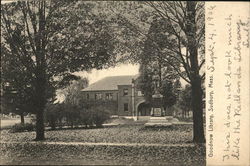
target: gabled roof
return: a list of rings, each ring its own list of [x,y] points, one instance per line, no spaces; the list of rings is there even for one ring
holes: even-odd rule
[[[118,85],[131,85],[132,83],[132,79],[135,79],[139,76],[137,75],[129,75],[125,76],[114,76],[106,77],[92,84],[86,88],[80,91],[93,91],[110,90],[118,90]]]

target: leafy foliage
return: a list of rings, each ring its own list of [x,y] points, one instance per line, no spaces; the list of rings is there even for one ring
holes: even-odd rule
[[[169,28],[167,23],[163,20],[159,20],[155,18],[150,27],[149,30],[142,54],[140,56],[140,69],[139,86],[144,92],[146,99],[150,103],[152,98],[153,92],[153,82],[152,78],[154,74],[155,76],[154,70],[158,70],[158,73],[160,77],[160,91],[163,96],[164,103],[164,107],[169,107],[173,106],[176,102],[177,98],[177,89],[180,87],[174,87],[175,84],[179,83],[179,78],[178,74],[173,67],[163,60],[171,53],[165,51],[167,46],[165,45],[171,45],[175,48],[175,40],[171,39],[171,35],[167,31]],[[170,60],[178,66],[179,62],[172,58]]]
[[[191,92],[191,87],[188,85],[186,85],[184,90],[181,92],[180,97],[179,106],[183,111],[184,112],[188,112],[192,109],[191,104],[192,99]]]
[[[147,4],[155,10],[157,16],[163,18],[161,19],[166,20],[170,28],[168,28],[168,32],[176,42],[175,41],[176,45],[166,45],[167,52],[172,52],[166,57],[168,57],[165,62],[172,66],[181,78],[187,82],[190,83],[192,91],[192,106],[193,114],[194,130],[193,128],[194,136],[193,141],[199,143],[204,143],[205,141],[203,122],[202,93],[202,83],[205,77],[205,74],[203,70],[205,61],[204,52],[204,37],[205,31],[204,2],[196,2],[192,1],[182,2],[176,2],[172,1],[170,2],[147,2]],[[172,57],[179,62],[179,65],[171,62]]]
[[[160,70],[165,67],[165,71],[173,71],[180,77],[192,85],[193,102],[192,106],[194,113],[194,137],[196,142],[204,142],[202,115],[202,96],[201,83],[205,76],[203,69],[205,61],[204,56],[204,33],[205,29],[204,18],[204,2],[196,2],[192,1],[182,2],[110,2],[62,1],[56,0],[54,1],[20,1],[13,3],[3,5],[1,12],[1,32],[3,32],[1,43],[8,54],[13,54],[23,58],[19,58],[23,65],[15,66],[18,70],[24,68],[29,75],[29,78],[34,80],[31,85],[34,90],[33,102],[36,106],[34,111],[37,113],[37,129],[38,139],[44,139],[43,112],[47,101],[53,101],[53,94],[55,94],[55,89],[62,85],[59,82],[76,71],[83,70],[87,71],[93,68],[101,69],[115,64],[117,61],[122,62],[130,61],[138,62],[142,59],[137,56],[141,54],[154,57],[152,65],[160,66]],[[150,63],[151,58],[148,58]]]
[[[57,126],[61,127],[62,125],[63,113],[62,115],[63,111],[62,106],[59,104],[48,104],[46,105],[45,114],[45,122],[49,123],[48,124],[48,126],[50,126],[53,131]]]
[[[33,131],[35,129],[35,125],[31,123],[26,123],[22,124],[16,124],[13,126],[12,127],[10,130],[11,133],[21,132],[28,131]]]
[[[81,90],[87,87],[88,85],[88,79],[86,78],[80,78],[80,79],[72,81],[71,81],[70,85],[66,87],[63,89],[58,90],[58,93],[61,98],[63,98],[65,103],[67,103],[75,105],[80,105],[81,99],[82,98],[81,94]]]
[[[97,106],[99,107],[94,107],[93,109],[93,107],[89,110],[90,116],[91,118],[89,119],[93,120],[93,123],[98,127],[102,127],[102,124],[110,118],[109,114],[110,113],[101,106]]]
[[[44,139],[43,113],[47,101],[53,101],[55,96],[55,91],[67,82],[64,77],[76,79],[70,76],[73,72],[81,70],[89,70],[93,68],[99,69],[112,63],[113,37],[109,32],[104,20],[92,11],[93,5],[87,3],[80,4],[76,1],[59,1],[21,1],[5,4],[1,6],[1,30],[2,34],[1,39],[1,48],[2,46],[6,57],[3,62],[5,70],[8,75],[4,75],[5,83],[12,83],[16,79],[25,86],[22,90],[26,90],[28,85],[32,88],[33,95],[26,98],[36,106],[33,111],[37,114],[37,139]],[[8,59],[10,58],[14,62],[18,62],[18,64],[12,65],[9,69]],[[24,77],[27,80],[19,80]],[[24,93],[18,92],[21,96]]]
[[[52,104],[48,105],[45,112],[46,120],[46,121],[51,128],[51,129],[55,129],[58,125],[59,127],[66,126],[77,127],[80,125],[85,125],[85,127],[91,127],[94,125],[97,127],[102,127],[102,124],[110,118],[110,114],[106,108],[102,106],[98,106],[84,107],[80,105],[75,105],[68,103],[63,103],[59,104]]]
[[[33,105],[33,102],[34,90],[31,86],[34,80],[30,73],[26,72],[26,67],[22,65],[22,62],[25,61],[25,57],[19,57],[15,54],[12,55],[4,46],[4,44],[1,44],[1,63],[2,67],[1,78],[2,89],[1,98],[1,103],[3,107],[3,113],[8,113],[10,112],[15,113],[21,115],[25,113],[26,112],[31,112],[35,111],[31,109]],[[16,67],[18,66],[19,68]]]
[[[174,87],[172,82],[168,81],[164,82],[163,81],[162,90],[163,98],[164,104],[163,102],[164,107],[170,107],[174,105],[176,103],[177,99],[177,94],[175,92],[175,88],[177,87]]]

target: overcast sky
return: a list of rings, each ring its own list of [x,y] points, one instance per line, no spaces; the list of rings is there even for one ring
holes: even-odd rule
[[[77,72],[76,75],[78,75],[82,77],[87,77],[89,80],[89,84],[91,84],[102,79],[103,78],[110,76],[130,75],[134,75],[139,74],[139,65],[125,64],[112,68],[100,70],[93,69],[90,73],[84,72]],[[183,88],[187,84],[183,79],[180,79]]]
[[[124,64],[112,68],[100,70],[95,70],[97,69],[92,70],[91,73],[81,72],[77,72],[77,75],[84,77],[87,77],[89,79],[89,83],[91,84],[105,77],[110,76],[130,75],[135,75],[139,73],[139,65]]]

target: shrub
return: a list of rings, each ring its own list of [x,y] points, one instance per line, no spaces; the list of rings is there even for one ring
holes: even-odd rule
[[[72,129],[74,126],[78,126],[80,123],[80,119],[79,121],[80,115],[80,109],[77,105],[67,104],[64,107],[64,117],[66,118],[67,124],[69,127],[70,125]]]
[[[96,106],[98,107],[92,107],[90,110],[90,117],[89,117],[97,127],[102,127],[103,123],[109,119],[110,119],[110,113],[104,108],[100,106]]]
[[[103,123],[107,120],[110,119],[110,114],[109,107],[107,107],[103,105],[75,105],[68,103],[64,103],[60,104],[53,104],[47,105],[47,107],[45,111],[45,120],[48,126],[50,126],[52,130],[56,128],[58,126],[64,125],[71,126],[71,128],[77,127],[77,126],[81,125],[85,125],[85,127],[90,127],[94,125],[98,127],[102,127]],[[67,123],[63,123],[63,121],[65,122]]]
[[[49,126],[53,129],[55,129],[56,128],[56,124],[57,116],[56,117],[58,110],[57,112],[58,106],[54,104],[48,104],[46,105],[45,114],[45,121],[48,125]]]
[[[35,125],[31,123],[27,123],[23,124],[19,123],[21,124],[16,124],[13,126],[12,127],[10,130],[10,132],[15,133],[16,132],[20,132],[31,131],[35,130]]]
[[[63,126],[62,122],[64,117],[66,117],[66,111],[65,111],[66,109],[64,105],[62,104],[51,104],[51,103],[46,105],[45,114],[45,121],[48,127],[49,125],[53,131],[57,126],[61,127]]]
[[[80,118],[81,124],[83,124],[86,126],[84,127],[93,126],[93,120],[91,110],[82,109],[80,112]]]
[[[193,122],[193,118],[191,117],[186,118],[184,117],[178,117],[176,118],[180,121],[189,122]]]

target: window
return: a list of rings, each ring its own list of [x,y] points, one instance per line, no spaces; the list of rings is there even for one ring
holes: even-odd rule
[[[102,99],[102,94],[100,93],[96,93],[95,96],[96,101],[97,100]]]
[[[88,100],[89,98],[89,94],[87,92],[86,97]]]
[[[124,89],[123,92],[123,96],[127,96],[128,94],[128,89]]]
[[[124,103],[124,111],[128,111],[128,103]]]
[[[113,98],[113,94],[111,93],[106,93],[106,99],[108,100],[112,100]]]

